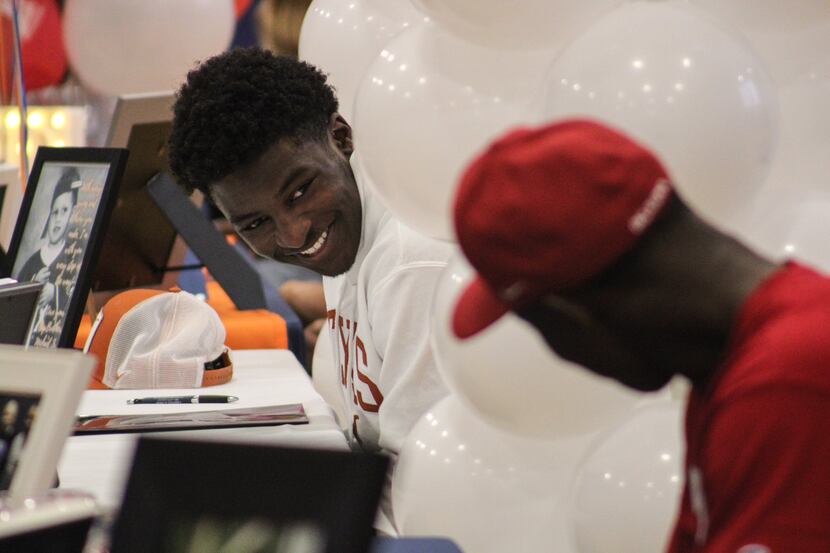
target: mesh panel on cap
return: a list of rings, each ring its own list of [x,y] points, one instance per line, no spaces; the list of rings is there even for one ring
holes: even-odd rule
[[[217,358],[224,350],[225,330],[216,312],[208,305],[186,292],[160,294],[143,301],[123,315],[114,332],[107,355],[104,383],[113,388],[188,388],[201,386],[205,362]]]

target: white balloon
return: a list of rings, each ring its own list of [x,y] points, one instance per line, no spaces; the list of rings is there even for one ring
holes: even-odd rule
[[[537,118],[540,107],[533,100],[541,100],[542,69],[553,56],[547,51],[508,52],[475,45],[452,36],[432,25],[421,25],[406,31],[386,45],[367,72],[359,89],[355,107],[355,138],[364,166],[372,177],[376,192],[387,206],[408,225],[430,236],[450,240],[454,237],[451,222],[451,202],[461,171],[474,154],[505,129]]]
[[[549,79],[547,114],[552,117],[586,116],[602,120],[627,132],[656,151],[666,165],[682,194],[693,207],[716,222],[728,227],[751,200],[765,179],[776,141],[777,107],[774,89],[760,61],[739,38],[684,2],[632,1],[604,16],[567,47],[553,63]]]
[[[826,60],[822,66],[815,65],[810,72],[780,89],[781,121],[780,144],[770,172],[769,183],[770,188],[794,191],[830,191],[828,180],[830,173],[830,106],[827,101],[830,90],[830,61]],[[825,48],[830,48],[830,27],[825,42]]]
[[[511,551],[548,551],[560,553],[574,553],[568,510],[568,493],[579,460],[586,450],[593,434],[553,442],[525,439],[499,431],[485,424],[451,395],[438,403],[419,421],[408,436],[399,455],[392,484],[392,502],[396,526],[402,535],[450,536],[465,552],[500,553]]]
[[[830,21],[830,4],[825,0],[793,0],[789,2],[781,2],[777,0],[691,0],[696,4],[715,14],[743,27],[754,31],[785,32],[804,30],[816,27]]]
[[[678,511],[683,481],[683,463],[685,447],[682,436],[682,403],[677,401],[651,404],[638,410],[617,428],[598,438],[580,467],[573,488],[573,518],[575,539],[579,553],[639,553],[664,551]]]
[[[513,49],[520,48],[553,46],[560,43],[570,34],[603,12],[618,4],[620,0],[524,0],[520,2],[507,2],[503,0],[413,0],[414,4],[440,24],[452,32],[466,39],[495,47]]]
[[[466,340],[458,340],[452,333],[450,324],[453,310],[461,292],[472,280],[472,269],[461,256],[451,262],[440,278],[433,301],[433,344],[439,369],[448,386],[485,421],[502,429],[522,435],[544,437],[562,437],[595,431],[623,417],[635,407],[636,402],[647,396],[633,391],[609,379],[597,376],[585,369],[569,363],[556,356],[532,327],[513,314],[509,314],[480,334]]]
[[[830,234],[830,190],[825,191],[790,189],[780,188],[768,191],[764,194],[746,228],[742,231],[748,243],[760,253],[780,262],[790,259],[795,259],[813,266],[826,272],[830,272],[830,251],[827,247],[827,238]]]
[[[423,21],[424,16],[412,7],[407,0],[313,0],[306,13],[300,35],[299,48],[299,58],[316,66],[328,74],[330,83],[335,87],[340,105],[339,111],[349,122],[352,118],[354,99],[359,84],[368,67],[380,51],[383,45],[405,29],[416,23]]]
[[[810,71],[811,65],[826,58],[827,38],[830,31],[830,4],[825,0],[795,0],[787,3],[776,0],[694,0],[695,4],[715,16],[727,22],[734,28],[742,32],[768,68],[772,77],[782,86]]]
[[[72,70],[87,87],[101,94],[108,95],[175,89],[184,79],[187,72],[199,61],[220,53],[230,45],[235,25],[234,2],[229,0],[67,0],[63,14],[65,39],[68,57]]]
[[[771,60],[772,68],[779,76],[782,71],[795,70],[794,63],[800,65],[779,88],[780,122],[779,143],[766,185],[754,207],[752,215],[740,228],[741,236],[763,253],[780,259],[794,257],[806,261],[826,270],[830,270],[830,253],[824,245],[830,225],[828,198],[830,194],[830,106],[826,100],[830,95],[830,59],[824,53],[830,49],[830,24],[825,23],[820,26],[787,34],[787,48],[791,48],[791,63],[787,64],[782,60]],[[781,50],[764,41],[763,46],[774,52]],[[757,33],[750,36],[752,40],[760,39]],[[804,38],[814,38],[806,45]],[[824,32],[816,33],[817,28]]]

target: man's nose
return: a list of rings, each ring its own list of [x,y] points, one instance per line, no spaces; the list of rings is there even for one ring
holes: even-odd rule
[[[275,237],[277,245],[284,250],[298,250],[305,245],[311,226],[311,222],[307,217],[289,216],[277,218]]]

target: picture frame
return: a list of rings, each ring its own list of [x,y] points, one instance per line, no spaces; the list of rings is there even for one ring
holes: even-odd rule
[[[172,122],[173,116],[173,108],[175,101],[175,92],[172,90],[123,94],[118,97],[105,143],[106,147],[127,147],[134,126],[142,124]]]
[[[388,457],[377,454],[177,438],[153,437],[145,435],[139,438],[122,506],[115,524],[111,549],[112,553],[135,553],[149,551],[160,553],[216,553],[243,534],[263,546],[247,550],[275,553],[365,553],[370,545],[378,503],[388,467]]]
[[[4,251],[8,251],[10,244],[16,220],[21,203],[23,194],[22,187],[20,181],[20,171],[18,166],[5,163],[0,163],[0,187],[3,191],[3,198],[0,204],[0,246]]]
[[[72,490],[51,490],[45,494],[37,497],[20,500],[0,496],[0,543],[0,551],[9,551],[35,553],[84,553],[91,529],[101,514],[93,496]]]
[[[56,148],[40,147],[37,152],[15,226],[3,274],[21,281],[37,281],[45,284],[26,344],[37,347],[72,347],[82,315],[90,284],[91,270],[95,266],[128,155],[125,149],[101,148]]]
[[[166,290],[178,284],[179,272],[174,269],[183,265],[187,247],[171,223],[148,194],[147,185],[151,178],[160,173],[170,173],[166,143],[172,130],[174,91],[154,92],[126,94],[118,97],[105,145],[112,148],[127,148],[130,153],[101,253],[103,259],[119,256],[119,264],[103,264],[96,267],[91,282],[94,304],[96,308],[103,305],[110,297],[123,290],[136,287],[154,288]]]
[[[89,381],[95,362],[93,357],[74,350],[56,350],[27,348],[23,346],[0,345],[0,447],[2,451],[0,465],[0,488],[7,489],[10,498],[26,498],[40,495],[47,491],[55,481],[56,469],[65,441],[72,431],[80,399]]]

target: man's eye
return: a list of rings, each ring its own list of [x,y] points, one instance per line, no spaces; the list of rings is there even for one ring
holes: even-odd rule
[[[312,179],[300,187],[292,194],[291,199],[292,202],[297,200],[304,195],[309,187],[312,183],[314,179]]]
[[[265,219],[263,216],[254,220],[250,223],[245,226],[241,229],[244,232],[250,231],[254,230],[264,223]]]

